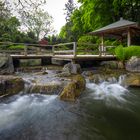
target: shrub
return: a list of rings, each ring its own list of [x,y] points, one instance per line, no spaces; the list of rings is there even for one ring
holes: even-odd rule
[[[117,58],[122,61],[130,59],[132,56],[140,56],[140,46],[134,46],[124,47],[121,45],[119,46],[115,49],[115,53]]]
[[[124,49],[122,45],[119,45],[115,50],[115,54],[118,59],[122,61],[126,60],[125,59],[125,54]]]

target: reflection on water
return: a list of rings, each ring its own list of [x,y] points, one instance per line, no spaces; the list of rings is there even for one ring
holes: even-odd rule
[[[0,140],[139,140],[140,138],[139,129],[140,131],[140,89],[126,89],[119,84],[115,83],[111,84],[107,82],[104,82],[98,85],[91,83],[87,83],[87,89],[83,95],[79,98],[77,102],[73,103],[60,101],[57,95],[42,95],[38,94],[34,95],[28,95],[14,96],[0,103]]]

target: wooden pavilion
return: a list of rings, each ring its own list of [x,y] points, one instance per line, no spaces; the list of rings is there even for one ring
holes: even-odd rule
[[[108,25],[99,29],[89,33],[91,35],[93,35],[100,36],[101,40],[101,44],[100,48],[101,46],[100,50],[103,51],[105,51],[104,42],[104,37],[113,37],[123,39],[125,36],[127,39],[127,46],[130,46],[131,44],[131,40],[133,35],[138,34],[140,34],[140,25],[139,27],[138,23],[126,20],[122,18],[120,18],[120,20],[111,24]]]

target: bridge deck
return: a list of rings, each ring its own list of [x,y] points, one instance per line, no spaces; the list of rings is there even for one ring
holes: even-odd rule
[[[110,55],[101,55],[103,56],[95,55],[76,55],[76,57],[73,56],[75,55],[54,55],[54,56],[50,54],[51,55],[35,55],[31,54],[33,55],[11,55],[13,58],[18,59],[40,59],[44,58],[48,59],[46,58],[51,58],[59,60],[65,60],[70,61],[74,60],[77,61],[75,60],[79,61],[94,60],[99,60],[103,61],[108,60],[115,60],[116,58],[116,56]]]
[[[34,54],[30,55],[11,55],[12,58],[17,59],[36,59],[47,58],[51,58],[53,56],[51,55],[39,55]]]

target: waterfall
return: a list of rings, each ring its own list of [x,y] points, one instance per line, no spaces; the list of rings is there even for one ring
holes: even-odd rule
[[[99,100],[103,100],[107,102],[107,103],[112,102],[114,102],[114,100],[121,102],[125,102],[126,101],[124,97],[124,95],[128,94],[129,92],[125,87],[123,84],[125,79],[125,75],[121,75],[118,79],[118,81],[116,78],[112,77],[113,78],[108,78],[108,80],[106,81],[100,82],[99,84],[91,83],[87,83],[87,89],[90,90],[90,96],[91,96],[95,99]]]
[[[24,78],[23,76],[24,84],[25,82],[24,86],[24,90],[23,93],[30,93],[31,92],[34,85],[34,83],[32,81],[35,79],[33,78]]]

